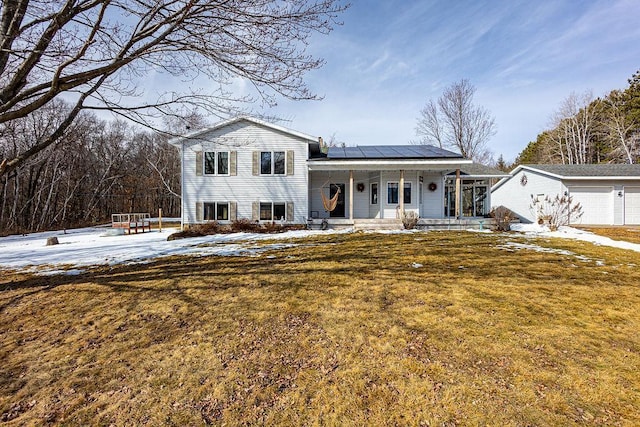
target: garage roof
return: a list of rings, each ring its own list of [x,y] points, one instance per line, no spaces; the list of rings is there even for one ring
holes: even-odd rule
[[[502,179],[491,188],[493,192],[515,176],[519,171],[532,171],[558,179],[581,180],[596,180],[609,181],[618,180],[631,181],[640,180],[640,164],[590,164],[578,165],[556,164],[524,164],[518,166],[510,172],[510,176]]]
[[[523,168],[534,169],[561,177],[640,177],[640,164],[596,164],[574,165],[550,164],[532,164],[530,165],[522,165]]]

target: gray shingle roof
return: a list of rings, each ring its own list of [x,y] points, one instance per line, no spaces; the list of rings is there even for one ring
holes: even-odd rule
[[[382,145],[380,146],[333,147],[330,147],[327,156],[327,160],[338,160],[356,159],[360,160],[367,159],[434,159],[446,158],[463,159],[461,154],[446,150],[430,145]]]
[[[508,173],[477,163],[473,163],[473,164],[461,166],[461,173],[468,175],[475,176],[505,177],[510,175]]]
[[[564,177],[608,177],[612,176],[627,177],[636,177],[640,176],[640,164],[597,164],[575,165],[549,164],[530,164],[521,166],[527,167],[543,171],[552,174]]]

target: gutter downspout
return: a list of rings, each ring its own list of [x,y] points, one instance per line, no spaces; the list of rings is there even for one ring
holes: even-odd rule
[[[184,217],[185,213],[184,198],[185,191],[184,168],[184,143],[182,141],[180,151],[181,149],[181,198],[181,218],[180,229],[184,231]]]

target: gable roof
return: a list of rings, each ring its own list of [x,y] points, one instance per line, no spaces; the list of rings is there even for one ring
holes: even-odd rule
[[[582,164],[578,165],[566,164],[525,164],[518,166],[510,172],[510,176],[499,181],[492,189],[492,191],[498,188],[520,171],[525,170],[536,172],[544,175],[562,180],[564,179],[577,180],[640,180],[640,164]]]
[[[460,154],[429,145],[380,145],[378,146],[335,147],[330,147],[325,160],[360,160],[403,159],[461,159],[464,157]]]
[[[173,145],[178,146],[185,141],[191,139],[195,139],[207,133],[233,124],[241,121],[245,121],[280,132],[287,134],[312,142],[318,143],[318,138],[301,132],[277,125],[249,116],[238,116],[219,122],[209,127],[191,132],[181,136],[171,138],[168,142]]]
[[[583,178],[610,177],[640,177],[640,164],[584,164],[578,165],[556,164],[532,164],[530,165],[520,165],[525,169],[536,170],[551,175],[562,178],[574,178],[578,177]]]

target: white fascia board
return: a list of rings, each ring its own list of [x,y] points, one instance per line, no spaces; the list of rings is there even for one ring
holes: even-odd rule
[[[318,138],[312,136],[304,133],[300,132],[281,126],[273,124],[248,116],[239,116],[216,123],[215,125],[188,133],[184,135],[172,138],[168,142],[173,145],[177,146],[181,143],[189,139],[195,139],[199,136],[234,123],[244,120],[284,133],[309,141],[318,142]]]
[[[491,187],[490,191],[492,192],[496,190],[505,183],[513,177],[511,176],[506,176],[508,177],[504,177],[494,185]]]
[[[535,168],[525,165],[521,165],[512,171],[512,175],[516,175],[515,174],[518,169],[523,169],[527,170],[558,179],[562,179],[566,178],[565,176],[557,174],[551,173],[547,171],[541,169]]]
[[[328,161],[308,160],[307,163],[310,171],[350,170],[391,170],[406,169],[406,170],[435,168],[438,170],[447,170],[453,168],[458,168],[473,163],[472,160],[459,160],[455,161],[447,160],[356,160],[332,160]]]

